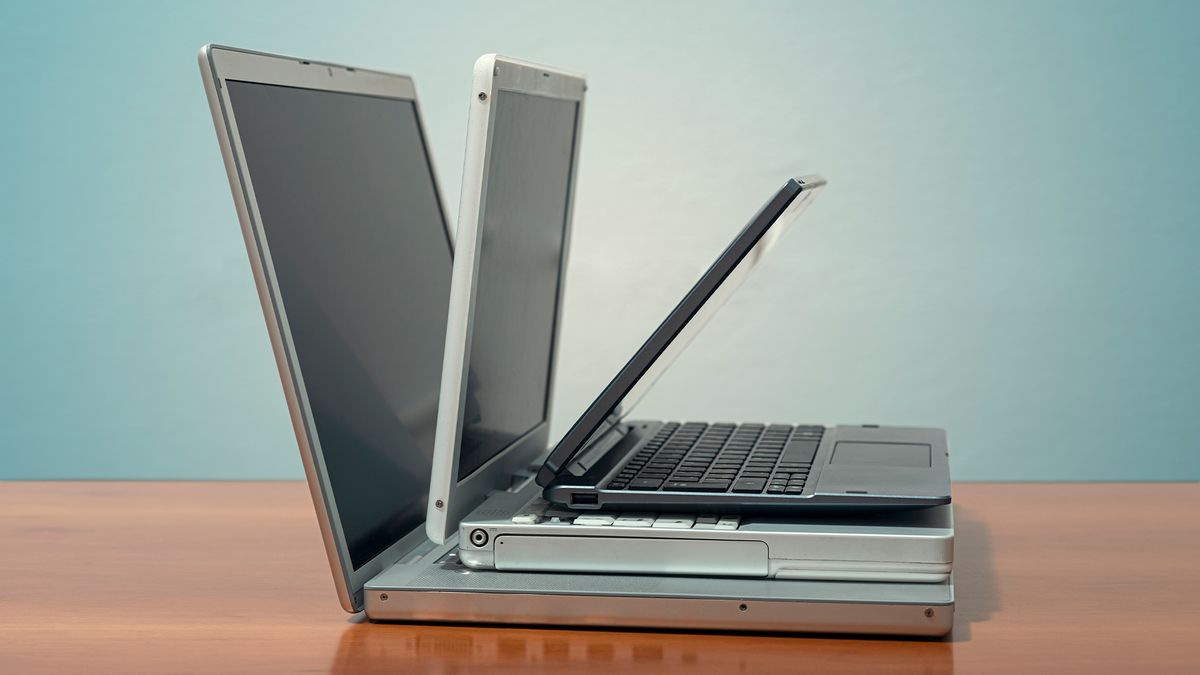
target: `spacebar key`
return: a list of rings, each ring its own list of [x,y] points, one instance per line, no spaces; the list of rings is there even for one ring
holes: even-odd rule
[[[786,446],[779,462],[782,464],[787,463],[812,463],[816,453],[819,442],[814,440],[791,440]]]
[[[687,492],[727,492],[730,486],[730,482],[726,481],[706,481],[696,482],[668,481],[661,486],[664,491]]]
[[[760,478],[741,478],[734,482],[732,486],[732,491],[736,493],[760,493],[764,488],[766,481]]]

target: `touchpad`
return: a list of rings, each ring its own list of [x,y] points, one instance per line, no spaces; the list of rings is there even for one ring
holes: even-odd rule
[[[888,443],[843,441],[837,443],[830,463],[841,465],[909,467],[931,467],[931,446],[926,444]]]

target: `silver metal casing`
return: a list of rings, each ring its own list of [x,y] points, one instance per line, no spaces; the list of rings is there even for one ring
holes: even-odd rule
[[[539,625],[563,627],[602,626],[641,628],[739,631],[772,631],[941,636],[952,628],[954,611],[954,581],[920,584],[690,577],[682,576],[563,574],[473,570],[462,565],[455,554],[455,537],[406,563],[396,564],[366,584],[366,613],[372,620]]]

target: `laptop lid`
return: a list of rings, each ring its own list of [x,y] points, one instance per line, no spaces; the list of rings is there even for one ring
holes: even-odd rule
[[[814,175],[791,179],[772,196],[725,250],[573,425],[552,451],[537,474],[538,485],[548,486],[558,473],[594,441],[610,431],[619,430],[619,423],[632,409],[708,320],[733,293],[763,258],[825,183],[822,177]]]
[[[210,45],[200,51],[200,66],[264,314],[339,598],[346,611],[361,610],[363,584],[425,537],[423,529],[450,280],[451,243],[412,81],[404,76]]]
[[[488,54],[476,62],[471,93],[463,179],[437,427],[426,522],[429,538],[440,543],[456,530],[459,522],[493,490],[509,488],[514,473],[527,467],[546,453],[564,274],[566,266],[585,85],[584,77],[558,69]]]

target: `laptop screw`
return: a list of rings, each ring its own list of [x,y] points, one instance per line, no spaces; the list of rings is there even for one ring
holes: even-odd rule
[[[487,101],[488,97],[487,93],[481,91],[478,95],[478,99],[482,102]]]
[[[744,612],[748,610],[748,605],[743,603],[739,605],[739,611]]]
[[[926,608],[924,611],[924,616],[927,618],[933,618],[934,614],[934,610],[931,608]]]
[[[379,597],[380,601],[387,601],[389,597],[387,593],[382,593]]]
[[[443,500],[440,500],[440,499],[435,501],[435,507],[439,509],[440,509],[444,508],[444,504]]]

